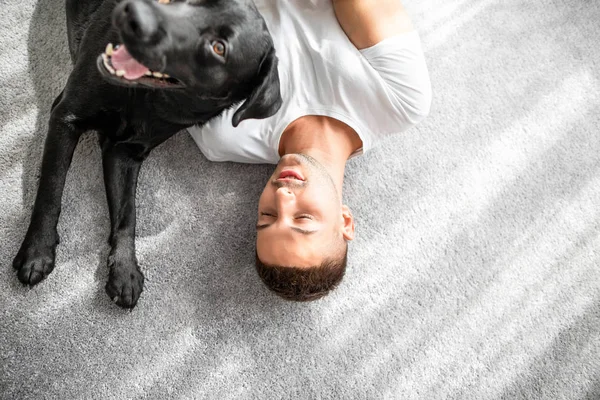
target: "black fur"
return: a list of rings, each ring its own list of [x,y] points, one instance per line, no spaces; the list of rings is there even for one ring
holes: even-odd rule
[[[109,268],[106,292],[118,305],[128,308],[135,306],[142,291],[144,278],[138,266],[135,254],[135,196],[137,179],[141,164],[153,148],[184,128],[204,123],[235,103],[244,102],[231,121],[235,126],[245,119],[270,117],[279,109],[281,102],[277,64],[273,43],[263,20],[251,0],[179,0],[164,4],[148,0],[67,0],[66,5],[69,48],[74,66],[64,89],[53,103],[41,168],[41,177],[29,228],[13,263],[21,282],[34,286],[54,269],[56,246],[59,240],[56,228],[61,208],[61,199],[66,176],[74,150],[82,133],[92,130],[98,133],[103,156],[104,177],[111,222]],[[152,70],[166,73],[174,78],[171,85],[163,85],[151,78],[130,81],[111,75],[103,65],[102,55],[108,42],[123,43],[134,58]],[[226,47],[225,58],[215,53],[213,47],[214,41],[221,41]]]

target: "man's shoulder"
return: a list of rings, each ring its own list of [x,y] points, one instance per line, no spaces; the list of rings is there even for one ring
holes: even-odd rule
[[[277,158],[272,149],[271,140],[268,134],[271,130],[269,126],[269,121],[272,117],[265,119],[250,119],[242,121],[238,127],[232,127],[231,118],[236,108],[228,110],[201,126],[189,127],[188,131],[204,155],[211,161],[250,163],[277,163]]]

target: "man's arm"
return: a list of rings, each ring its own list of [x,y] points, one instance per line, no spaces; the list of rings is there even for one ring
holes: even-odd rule
[[[413,30],[411,21],[400,0],[332,0],[334,9],[338,22],[352,43],[360,50],[374,45],[387,38],[403,33],[409,32]]]

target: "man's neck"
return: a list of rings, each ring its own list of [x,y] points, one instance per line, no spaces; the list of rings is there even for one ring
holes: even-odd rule
[[[352,128],[340,121],[325,116],[304,116],[294,121],[285,129],[280,140],[279,151],[280,156],[287,154],[304,154],[312,157],[324,166],[336,183],[341,199],[341,194],[345,165],[351,154],[362,146],[362,141]]]

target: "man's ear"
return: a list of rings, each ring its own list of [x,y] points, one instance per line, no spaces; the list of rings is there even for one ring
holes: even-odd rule
[[[282,100],[280,90],[280,82],[277,68],[278,60],[275,54],[275,49],[273,47],[265,56],[261,62],[256,80],[257,85],[252,93],[234,114],[232,120],[233,127],[237,127],[241,121],[252,118],[261,119],[269,117],[273,115],[278,111],[282,104]]]
[[[350,241],[354,239],[355,233],[355,229],[354,218],[348,206],[344,205],[342,207],[342,233],[345,240]]]

